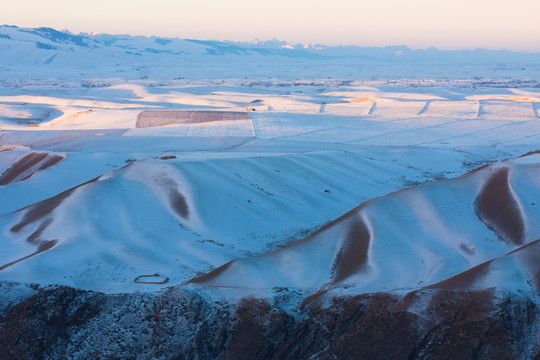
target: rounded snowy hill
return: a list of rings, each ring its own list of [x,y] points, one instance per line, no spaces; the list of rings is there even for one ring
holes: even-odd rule
[[[340,208],[340,203],[348,194],[332,195],[304,175],[316,176],[320,168],[329,168],[341,155],[337,153],[334,158],[293,156],[288,158],[226,159],[199,161],[183,161],[167,158],[134,162],[53,196],[3,216],[1,222],[5,238],[0,277],[27,283],[59,283],[82,288],[118,292],[154,288],[133,281],[140,275],[160,274],[159,278],[170,278],[168,285],[189,282],[207,288],[231,288],[265,294],[276,288],[301,288],[308,292],[326,291],[338,288],[360,293],[381,291],[410,290],[430,286],[514,251],[536,254],[538,248],[532,243],[540,237],[538,204],[540,200],[538,155],[530,155],[516,160],[490,165],[454,179],[441,180],[375,198],[295,242],[296,225],[313,226],[311,221],[324,222],[320,209]],[[470,281],[471,287],[527,287],[529,282],[535,283],[537,270],[534,264],[517,262],[512,266],[515,277],[484,274],[486,280]],[[29,173],[20,167],[30,167],[29,159],[39,158],[57,160],[61,156],[42,153],[31,153],[20,157],[4,174],[4,178],[18,179],[11,172]],[[330,188],[335,188],[341,176],[324,175]],[[51,171],[61,163],[43,169],[39,171]],[[200,277],[196,274],[218,268]],[[278,241],[291,236],[290,243]],[[276,245],[284,246],[272,251]]]
[[[491,288],[525,289],[533,294],[538,291],[538,265],[536,261],[539,251],[540,229],[537,225],[540,213],[537,206],[540,196],[538,179],[540,168],[537,154],[526,159],[490,165],[454,179],[438,181],[373,199],[327,225],[305,238],[273,252],[252,258],[235,260],[190,282],[204,287],[231,288],[258,290],[276,288],[311,288],[323,292],[341,290],[346,293],[367,293],[385,291],[410,291],[424,287],[436,287],[472,290]]]

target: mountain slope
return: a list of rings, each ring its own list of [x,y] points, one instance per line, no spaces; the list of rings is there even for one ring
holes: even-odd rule
[[[528,259],[535,259],[539,249],[532,243],[540,237],[538,224],[540,193],[538,179],[540,172],[536,157],[530,157],[529,162],[519,161],[490,165],[452,180],[444,180],[402,191],[369,201],[305,238],[276,251],[256,257],[235,260],[201,277],[194,279],[192,283],[207,288],[244,288],[259,290],[277,288],[309,288],[327,291],[336,288],[347,288],[346,293],[360,293],[386,291],[410,291],[427,285],[452,284],[451,280],[443,281],[514,250],[516,255],[508,255],[490,265],[479,266],[485,273],[481,281],[475,282],[475,288],[521,289],[533,293],[537,292],[538,265]],[[513,274],[499,279],[499,271]],[[501,269],[497,266],[507,262]]]
[[[309,295],[327,292],[361,293],[383,291],[410,291],[438,283],[520,248],[519,254],[533,252],[537,248],[524,246],[540,238],[539,215],[540,192],[537,180],[540,170],[537,154],[484,167],[455,179],[441,180],[389,194],[369,201],[300,240],[293,240],[307,230],[297,225],[311,226],[325,221],[325,214],[339,211],[350,194],[345,192],[333,195],[305,175],[322,176],[321,171],[344,156],[339,152],[331,156],[298,156],[261,158],[254,163],[252,159],[186,162],[172,159],[135,162],[0,218],[4,236],[0,275],[4,279],[45,284],[57,283],[110,292],[157,289],[152,285],[132,283],[138,276],[158,273],[171,281],[167,284],[179,284],[214,267],[218,268],[190,282],[200,289],[238,289],[239,296],[249,293],[272,297],[276,288],[297,288]],[[495,274],[482,286],[535,291],[535,268],[528,268],[523,262],[515,261],[508,265],[516,275],[514,283],[509,276],[498,283]],[[365,164],[360,158],[347,156],[351,163],[332,176],[324,175],[326,186],[355,188],[355,175],[347,183],[341,178],[347,171],[354,172],[358,164]],[[264,169],[279,169],[272,181]],[[209,183],[209,176],[219,177],[220,185]],[[371,174],[371,179],[377,179],[382,168]],[[51,168],[71,161],[69,157]],[[272,241],[289,237],[289,242]]]
[[[422,152],[401,149],[396,151],[345,152],[333,151],[298,154],[238,154],[228,156],[218,153],[203,158],[181,155],[136,161],[127,154],[109,154],[63,153],[64,160],[18,182],[0,186],[4,198],[0,223],[3,234],[2,245],[6,251],[0,254],[0,266],[11,264],[0,271],[1,279],[45,284],[54,283],[110,292],[144,290],[157,290],[161,286],[136,284],[132,281],[139,275],[159,273],[170,279],[164,286],[176,285],[236,258],[264,253],[302,237],[364,200],[404,186],[404,178],[387,176],[398,171],[422,182],[432,178],[428,171],[437,172],[439,164],[425,159],[420,166],[402,171],[406,163],[422,158]],[[2,152],[6,176],[15,172],[27,157],[42,156],[47,153],[21,149]],[[445,169],[460,173],[464,156],[460,153],[442,151],[440,156],[446,160]],[[18,262],[14,262],[36,252],[42,244],[56,244],[46,252]],[[51,151],[47,156],[53,158],[62,155]]]

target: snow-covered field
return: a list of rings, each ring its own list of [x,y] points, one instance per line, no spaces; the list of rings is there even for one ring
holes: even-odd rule
[[[410,62],[361,60],[361,54],[331,58],[333,49],[291,49],[238,44],[105,36],[81,37],[52,32],[1,27],[0,102],[0,280],[26,283],[59,284],[107,292],[157,291],[173,284],[230,297],[231,293],[269,295],[282,288],[298,289],[305,294],[407,291],[430,286],[476,288],[498,287],[534,293],[538,290],[538,241],[540,237],[540,156],[535,154],[495,164],[471,174],[466,173],[485,164],[514,158],[540,148],[540,68],[533,60],[535,55],[498,54],[515,62],[486,63],[479,54],[468,66],[460,63],[445,64],[436,55],[430,67],[413,57],[428,56],[412,52]],[[138,117],[159,121],[165,112],[177,120],[162,126],[137,126]],[[230,118],[214,118],[206,112],[237,112]],[[453,278],[478,267],[474,274]]]

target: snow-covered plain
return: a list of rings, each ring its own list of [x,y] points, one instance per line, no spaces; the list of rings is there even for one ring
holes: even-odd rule
[[[445,54],[411,51],[395,59],[395,49],[371,49],[369,57],[359,49],[286,48],[281,44],[255,45],[122,36],[78,36],[46,30],[0,27],[0,163],[0,280],[26,283],[59,284],[108,292],[155,291],[173,285],[220,294],[272,294],[282,288],[299,289],[307,294],[400,291],[460,283],[472,288],[498,287],[536,293],[537,265],[540,211],[539,156],[534,154],[502,163],[462,176],[481,165],[513,158],[540,148],[540,102],[538,54],[493,53]],[[248,114],[248,118],[219,121],[181,121],[163,126],[137,128],[138,114],[150,110],[230,111]],[[487,208],[511,206],[518,236],[481,209],[484,201]],[[480,265],[484,274],[465,281],[443,282]],[[495,187],[488,198],[503,198],[502,202],[481,200],[486,187]]]

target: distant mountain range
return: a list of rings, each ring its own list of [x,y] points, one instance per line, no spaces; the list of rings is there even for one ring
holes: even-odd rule
[[[120,60],[129,61],[139,61],[142,56],[161,63],[183,60],[199,61],[200,59],[213,60],[217,57],[232,57],[237,58],[247,56],[251,61],[256,58],[281,62],[299,59],[314,60],[353,60],[359,63],[369,64],[378,63],[403,64],[457,64],[504,63],[537,64],[540,60],[540,53],[527,53],[504,50],[488,50],[484,49],[449,51],[432,48],[420,50],[413,50],[405,46],[369,47],[349,46],[337,46],[290,44],[280,40],[241,42],[185,39],[123,35],[95,34],[83,33],[76,35],[66,31],[59,31],[48,27],[32,28],[21,28],[14,26],[2,25],[0,29],[0,47],[2,54],[0,65],[6,66],[15,65],[34,65],[38,64],[67,65],[87,65],[105,64],[113,65]]]

